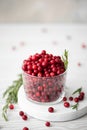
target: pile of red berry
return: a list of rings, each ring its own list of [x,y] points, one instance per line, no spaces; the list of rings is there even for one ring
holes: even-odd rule
[[[46,51],[44,50],[39,54],[40,53],[36,53],[36,54],[31,56],[26,60],[24,60],[22,68],[24,72],[33,76],[44,77],[49,77],[58,75],[64,72],[65,70],[64,63],[61,58],[60,56],[54,56],[51,54],[46,53]]]
[[[46,51],[44,50],[40,53],[36,53],[36,54],[31,56],[26,60],[24,60],[22,68],[23,70],[23,82],[26,95],[28,99],[31,99],[35,101],[42,102],[51,102],[57,100],[60,96],[63,90],[65,83],[66,76],[65,69],[64,63],[61,58],[60,56],[54,56],[51,54],[46,53]]]

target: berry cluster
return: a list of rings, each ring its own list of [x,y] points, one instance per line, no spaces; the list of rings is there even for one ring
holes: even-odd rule
[[[26,114],[22,111],[20,111],[19,114],[22,118],[23,120],[27,120],[28,118]]]
[[[67,97],[63,97],[64,105],[64,106],[68,108],[69,106],[70,108],[70,102],[69,102],[66,100],[73,101],[76,103],[77,103],[83,100],[85,95],[85,93],[84,92],[80,92],[78,96],[74,97],[70,96],[67,100]],[[77,107],[77,105],[75,105],[76,107]],[[73,109],[73,106],[72,107]],[[76,109],[77,109],[77,108],[76,108]]]
[[[23,79],[25,92],[28,99],[31,99],[35,101],[42,102],[51,102],[57,100],[60,96],[63,90],[65,83],[66,75],[67,74],[62,72],[65,72],[64,62],[62,60],[60,56],[54,56],[51,54],[46,53],[46,52],[44,49],[40,54],[36,53],[35,55],[31,56],[26,60],[24,60],[22,68],[23,70]]]
[[[54,56],[51,54],[46,53],[46,51],[44,50],[39,54],[40,53],[36,53],[36,54],[31,56],[26,60],[24,60],[22,68],[24,72],[33,76],[44,77],[50,77],[58,75],[64,72],[65,70],[64,63],[61,58],[60,56]]]
[[[26,121],[28,118],[26,114],[22,111],[19,111],[19,115],[23,118],[22,119]],[[29,130],[29,128],[28,127],[24,127],[23,130]]]

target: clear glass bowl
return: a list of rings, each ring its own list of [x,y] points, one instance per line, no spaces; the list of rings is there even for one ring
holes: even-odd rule
[[[27,99],[34,101],[38,103],[50,103],[58,100],[63,92],[64,92],[65,83],[66,79],[66,70],[65,72],[57,76],[49,77],[39,77],[30,75],[25,72],[23,72],[23,83],[24,89]]]

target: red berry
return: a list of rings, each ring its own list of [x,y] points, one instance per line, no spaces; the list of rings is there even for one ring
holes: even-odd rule
[[[54,108],[53,107],[49,107],[48,110],[49,112],[53,113],[54,112]]]
[[[77,65],[80,66],[81,66],[81,63],[79,61]]]
[[[55,74],[56,73],[52,72],[51,71],[50,76],[54,76]]]
[[[42,73],[40,71],[37,75],[38,77],[42,77]]]
[[[43,87],[42,86],[38,86],[38,91],[42,91],[43,89]]]
[[[84,96],[86,94],[84,92],[80,92],[80,95]]]
[[[40,97],[41,96],[40,92],[36,92],[36,95],[35,93],[36,97]]]
[[[20,116],[23,116],[24,114],[23,110],[22,112],[21,110],[19,113]]]
[[[86,49],[85,48],[87,47],[85,43],[83,43],[82,46],[82,48]]]
[[[48,128],[50,126],[50,122],[46,122],[45,124]]]
[[[27,120],[28,116],[27,118],[27,115],[23,115],[22,118],[23,120]]]
[[[72,101],[73,101],[73,97],[69,97],[69,100]]]
[[[24,127],[23,130],[30,130],[26,127]]]
[[[79,98],[77,97],[75,97],[74,100],[75,102],[79,102]]]
[[[63,101],[67,101],[67,97],[63,97]]]
[[[42,50],[41,54],[46,54],[46,51],[44,50]]]
[[[12,104],[11,103],[9,107],[11,110],[14,109],[14,105]]]
[[[34,64],[32,67],[35,71],[37,69],[37,65]]]
[[[45,61],[43,61],[42,64],[43,67],[46,67],[47,66],[47,62]]]
[[[70,103],[68,102],[64,102],[64,106],[68,108],[69,106],[70,108]]]
[[[84,95],[79,95],[78,97],[81,102],[84,98]]]

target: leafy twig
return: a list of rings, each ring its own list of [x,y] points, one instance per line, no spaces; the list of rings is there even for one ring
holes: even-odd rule
[[[82,90],[82,88],[83,87],[79,88],[72,93],[72,95],[76,94],[77,92],[79,95]],[[78,108],[79,102],[78,104],[78,102],[70,107],[72,107],[72,109],[74,109],[78,110]]]
[[[78,103],[75,104],[71,106],[73,110],[74,109],[78,110]]]
[[[82,87],[80,88],[79,88],[71,94],[73,95],[77,93],[81,94],[79,93],[82,91]]]
[[[7,115],[7,111],[9,106],[9,104],[16,103],[17,103],[18,99],[17,95],[18,93],[18,91],[20,87],[23,83],[22,76],[22,74],[20,74],[19,77],[19,79],[12,82],[14,83],[10,86],[8,88],[3,94],[3,98],[7,97],[6,100],[6,104],[3,106],[2,111],[2,115],[5,120],[8,121]]]
[[[67,69],[68,65],[68,52],[65,48],[64,55],[63,54],[62,59],[64,63],[65,69]]]

